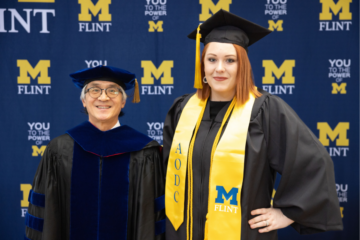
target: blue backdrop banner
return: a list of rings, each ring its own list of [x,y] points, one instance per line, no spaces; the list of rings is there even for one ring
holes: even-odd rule
[[[143,0],[1,0],[0,5],[0,77],[4,92],[0,94],[0,108],[4,110],[0,114],[1,135],[0,154],[0,204],[1,208],[0,229],[0,239],[23,239],[29,192],[34,175],[43,153],[50,140],[86,120],[79,97],[81,92],[72,84],[69,74],[81,69],[103,65],[115,66],[136,73],[139,84],[141,100],[140,104],[127,103],[124,110],[125,116],[120,119],[121,124],[126,124],[146,134],[162,144],[162,132],[165,116],[175,98],[194,91],[193,86],[195,63],[195,42],[186,37],[200,23],[222,8],[272,30],[271,34],[249,48],[249,55],[257,86],[284,99],[297,113],[324,145],[333,159],[335,169],[336,185],[345,231],[302,236],[290,227],[279,231],[279,239],[349,240],[359,239],[359,0],[321,0],[305,1],[283,0]]]

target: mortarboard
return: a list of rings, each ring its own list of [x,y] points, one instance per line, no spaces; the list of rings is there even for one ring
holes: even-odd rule
[[[78,71],[70,74],[73,82],[77,87],[81,89],[87,84],[91,82],[96,80],[105,81],[110,81],[115,83],[122,87],[125,91],[131,89],[135,87],[134,92],[133,102],[136,103],[140,102],[139,89],[135,74],[119,68],[109,66],[105,66],[101,65],[94,68],[89,68]]]
[[[189,38],[196,40],[196,59],[195,78],[195,82],[194,87],[198,89],[202,88],[200,71],[201,67],[200,58],[200,42],[203,42],[205,46],[208,43],[212,42],[231,43],[236,44],[242,47],[247,51],[248,46],[249,46],[261,39],[271,32],[271,31],[265,28],[245,19],[221,9],[211,17],[203,23],[196,29],[188,35]]]

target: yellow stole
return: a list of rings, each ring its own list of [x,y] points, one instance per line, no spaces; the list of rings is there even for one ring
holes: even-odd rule
[[[252,108],[255,100],[254,96],[250,93],[250,99],[244,104],[240,106],[236,102],[236,98],[233,99],[226,113],[220,128],[215,139],[212,149],[211,158],[209,187],[208,210],[207,219],[205,227],[205,239],[213,240],[222,239],[240,239],[241,235],[241,204],[240,200],[243,178],[246,140]],[[200,100],[196,94],[191,97],[183,110],[178,124],[175,133],[170,151],[167,174],[166,183],[165,203],[167,216],[177,231],[183,221],[184,215],[186,167],[188,168],[188,190],[187,239],[192,239],[192,178],[193,174],[192,167],[192,154],[196,135],[202,119],[206,104],[206,100]],[[223,135],[219,141],[223,127],[231,113],[231,116]]]

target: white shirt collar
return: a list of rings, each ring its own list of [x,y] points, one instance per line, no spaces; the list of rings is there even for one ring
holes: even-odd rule
[[[113,129],[121,126],[119,120],[117,122],[111,129]]]

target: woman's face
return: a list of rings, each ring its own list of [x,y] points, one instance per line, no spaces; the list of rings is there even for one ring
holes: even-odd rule
[[[115,98],[111,98],[107,96],[104,90],[102,90],[102,94],[97,98],[90,97],[90,93],[85,93],[85,99],[83,99],[83,106],[86,107],[89,117],[89,121],[93,123],[100,122],[107,122],[111,123],[117,120],[122,108],[125,106],[125,102],[122,98],[122,93],[118,94]],[[112,87],[119,88],[119,85],[113,82],[105,81],[93,81],[88,84],[87,89],[94,87],[97,87],[102,89],[106,89]]]
[[[204,62],[205,78],[206,76],[207,81],[211,88],[211,101],[229,101],[234,97],[235,93],[236,79],[238,68],[238,60],[236,50],[232,43],[226,43],[210,42],[205,55]]]

